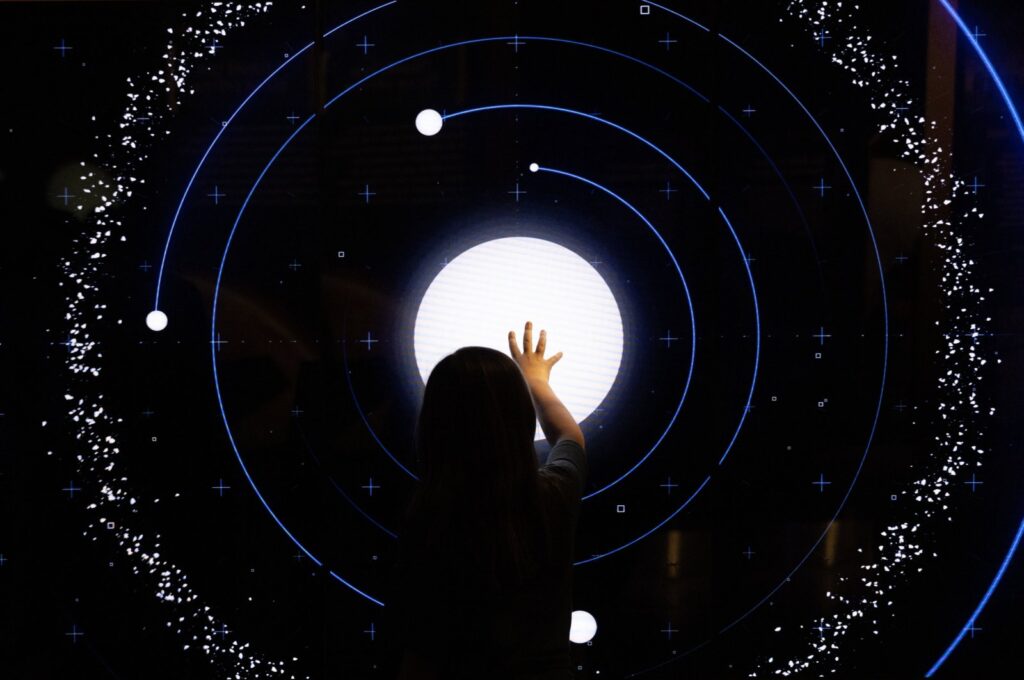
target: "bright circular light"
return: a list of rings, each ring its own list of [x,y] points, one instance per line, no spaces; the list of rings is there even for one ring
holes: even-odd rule
[[[148,313],[146,317],[146,324],[149,329],[158,332],[164,330],[168,324],[168,317],[163,311],[155,310]]]
[[[539,171],[539,164],[537,163],[531,163],[529,167],[529,170],[533,173],[535,173]]]
[[[415,124],[418,131],[425,136],[432,136],[437,134],[442,129],[443,123],[443,119],[441,115],[438,111],[431,109],[425,109],[418,114],[415,120]]]
[[[546,358],[562,351],[565,355],[553,366],[549,384],[579,423],[599,406],[612,387],[622,362],[623,327],[618,304],[604,279],[588,261],[570,249],[546,240],[528,237],[508,237],[488,241],[468,249],[443,266],[425,292],[417,310],[414,332],[414,351],[418,370],[425,384],[433,367],[445,356],[463,346],[487,346],[509,354],[508,331],[515,330],[517,342],[522,346],[525,321],[532,321],[534,346],[539,340],[541,329],[547,330]],[[538,422],[535,440],[545,438]]]
[[[572,612],[569,638],[572,643],[583,644],[589,642],[593,638],[596,633],[597,627],[596,620],[590,613],[583,610],[576,610]]]

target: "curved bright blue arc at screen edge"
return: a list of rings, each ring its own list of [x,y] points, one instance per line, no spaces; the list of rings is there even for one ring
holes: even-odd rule
[[[1005,556],[993,580],[984,594],[981,600],[962,629],[945,651],[924,676],[929,679],[943,664],[957,647],[967,633],[972,627],[986,605],[1005,572],[1024,535],[1024,520],[1023,518],[1009,549]]]
[[[960,30],[967,39],[984,65],[997,87],[1007,107],[1019,134],[1024,142],[1024,123],[1006,87],[987,54],[958,13],[947,0],[937,0],[947,12]]]
[[[157,274],[157,278],[153,310],[159,310],[160,295],[166,262],[177,223],[185,201],[189,194],[195,180],[209,155],[229,125],[254,96],[275,76],[286,66],[315,44],[310,42],[288,58],[256,86],[221,126],[199,161],[187,184],[176,209],[166,238]],[[327,37],[336,31],[381,9],[396,4],[398,0],[391,0],[355,16],[341,23],[323,35]]]
[[[1020,543],[1024,529],[1024,518],[1021,523],[1000,567],[976,608],[955,638],[927,672],[924,677],[929,678],[937,672],[957,647],[980,615],[1002,578]],[[1024,123],[1006,87],[987,54],[956,10],[947,0],[938,0],[975,51],[995,83],[1007,107],[1022,140],[1024,142]]]
[[[289,63],[314,44],[309,43],[282,64],[257,86],[235,111],[231,115],[226,124],[222,126],[204,154],[192,175],[187,185],[184,193],[178,206],[167,237],[163,251],[158,275],[154,305],[154,309],[159,309],[159,300],[162,280],[169,248],[177,221],[185,199],[188,195],[195,179],[199,171],[215,145],[222,135],[227,126],[237,115],[248,102],[266,83]],[[969,29],[953,7],[945,0],[937,0],[956,23],[959,28],[966,37],[984,64],[996,84],[998,89],[1008,108],[1020,136],[1024,141],[1024,124],[1006,88],[994,67],[985,52],[971,34]],[[993,591],[1001,579],[1009,562],[1017,549],[1020,541],[1022,531],[1024,531],[1024,521],[1021,526],[1006,556],[1000,569],[978,607],[970,619],[950,646],[927,674],[928,678],[938,669],[956,647],[964,635],[967,629],[974,621],[984,607]],[[325,37],[342,27],[380,9],[396,4],[396,0],[392,0],[356,16],[341,24],[325,34]],[[799,103],[799,101],[780,80],[776,77],[772,73],[738,45],[734,43],[723,35],[720,34],[721,37],[741,51],[758,64],[776,80]],[[660,9],[683,19],[703,30],[708,31],[706,27],[675,11],[652,2],[650,4]],[[344,583],[357,592],[378,603],[383,604],[353,587],[332,571],[331,572],[332,576]],[[282,524],[281,527],[291,539],[319,565],[320,563],[299,543],[291,535]],[[266,503],[262,496],[254,485],[257,495],[267,508],[271,515],[279,525],[281,524],[276,516]],[[706,99],[687,84],[683,83],[673,76],[662,71],[666,75],[682,84],[706,101]],[[229,430],[229,439],[231,439],[231,444],[238,454],[237,449]],[[215,380],[217,379],[216,372],[216,359],[214,355],[214,366]],[[248,478],[248,472],[240,458],[239,460]],[[888,332],[886,332],[886,358],[887,359]],[[614,53],[614,51],[594,46],[590,46],[606,51]],[[884,279],[883,282],[883,305],[886,300],[884,290]],[[220,271],[218,275],[217,286],[219,290],[220,283]],[[640,61],[625,55],[620,55],[635,61]],[[885,370],[883,367],[883,380],[882,382],[884,390],[884,380]],[[221,403],[222,416],[226,417],[223,410],[223,404]],[[888,319],[886,314],[886,331],[888,328]],[[845,503],[847,498],[844,498],[840,510]],[[312,115],[303,125],[303,126],[312,119]],[[822,133],[824,136],[824,131],[818,126]],[[860,467],[858,467],[857,475],[859,475]],[[881,398],[879,401],[879,409],[881,402]],[[874,426],[872,429],[872,436],[874,431]],[[857,192],[855,186],[853,191]],[[218,390],[218,400],[220,395]],[[774,594],[774,590],[769,595]],[[837,158],[840,156],[836,153]],[[250,198],[252,194],[250,191]],[[860,200],[859,193],[858,200]]]

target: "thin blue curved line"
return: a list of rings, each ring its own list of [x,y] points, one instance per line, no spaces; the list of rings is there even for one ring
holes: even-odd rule
[[[974,49],[995,83],[1010,113],[1023,142],[1024,140],[1024,127],[1020,115],[1001,78],[986,53],[955,9],[945,0],[937,0],[947,12]],[[1016,535],[1001,565],[989,587],[971,616],[948,647],[925,675],[926,678],[930,677],[938,670],[957,647],[983,610],[1001,579],[1019,546],[1024,529],[1024,519],[1022,521]]]
[[[659,67],[627,54],[598,45],[567,39],[539,36],[496,36],[496,37],[476,39],[448,44],[420,52],[390,64],[361,79],[334,97],[326,104],[325,108],[354,89],[380,74],[410,60],[446,49],[473,44],[508,40],[514,37],[518,39],[572,45],[591,49],[613,55],[641,65],[668,78],[693,94],[705,103],[711,102],[708,98],[691,85]],[[158,273],[154,309],[158,309],[163,276],[170,245],[181,210],[195,179],[213,148],[219,140],[224,131],[241,110],[258,91],[285,66],[314,44],[310,42],[298,52],[290,57],[262,81],[243,101],[217,133],[197,165],[178,204],[165,244]],[[396,4],[397,0],[392,0],[339,24],[323,35],[325,37],[345,26],[385,7]]]
[[[369,521],[392,538],[398,540],[398,534],[387,528],[359,506],[329,474],[328,479],[338,492],[341,493],[352,506]]]
[[[813,254],[819,278],[819,285],[823,293],[825,289],[824,277],[820,263],[820,259],[816,243],[805,213],[794,191],[785,176],[772,157],[749,130],[723,106],[719,105],[718,109],[740,130],[759,151],[777,176],[788,194],[801,221]]]
[[[674,254],[657,229],[643,214],[624,198],[606,187],[585,177],[566,171],[542,166],[538,166],[538,172],[545,172],[571,178],[598,189],[617,200],[636,215],[655,235],[668,253],[682,281],[687,301],[691,324],[691,352],[688,372],[682,395],[669,423],[660,436],[647,453],[628,470],[618,478],[600,489],[582,497],[582,501],[593,497],[613,486],[627,477],[649,458],[668,434],[676,421],[686,399],[690,387],[695,360],[697,337],[694,308],[687,282],[679,264]]]
[[[552,111],[582,117],[609,126],[634,138],[655,151],[683,173],[706,199],[710,200],[710,196],[698,181],[679,163],[670,155],[642,136],[609,120],[568,108],[534,104],[503,104],[472,108],[445,115],[442,119],[447,120],[474,113],[508,109],[526,109]],[[670,424],[652,448],[631,468],[618,478],[601,488],[583,497],[584,500],[602,493],[624,479],[646,461],[664,438],[677,417],[688,390],[694,364],[693,355],[696,343],[696,335],[691,296],[683,274],[671,250],[651,223],[629,203],[606,188],[589,180],[570,173],[561,173],[591,184],[615,197],[640,217],[657,236],[670,255],[683,283],[687,296],[693,329],[691,349],[691,363],[683,395]],[[756,351],[754,372],[749,395],[737,428],[719,463],[721,465],[735,443],[746,417],[756,382],[760,349],[760,323],[758,302],[752,274],[741,242],[730,221],[725,217],[725,223],[736,243],[747,270],[750,281],[756,321]],[[416,475],[400,462],[380,440],[370,425],[356,399],[357,411],[371,435],[389,458],[412,478],[417,479]],[[352,388],[347,366],[347,350],[343,345],[343,357],[345,361],[346,377],[351,392]],[[354,89],[355,84],[345,91]]]
[[[682,504],[672,513],[663,520],[648,531],[627,543],[608,552],[575,562],[574,566],[581,565],[605,557],[632,545],[648,536],[652,533],[660,528],[673,518],[689,504],[703,489],[707,485],[711,478],[709,474],[705,479],[686,501]]]
[[[475,109],[470,109],[448,115],[448,118],[458,117],[459,116],[480,111],[485,111],[501,109],[516,108],[536,109],[560,112],[583,117],[610,126],[631,136],[653,149],[668,160],[693,182],[696,187],[700,190],[704,196],[710,198],[698,182],[673,158],[651,142],[639,135],[623,127],[609,121],[581,112],[560,107],[554,107],[542,105],[520,104],[515,105],[503,105],[487,107],[482,107]],[[587,496],[586,498],[593,496],[609,488],[623,479],[634,470],[650,456],[654,449],[652,448],[644,458],[640,461],[629,471],[618,479],[607,485],[601,489]],[[726,450],[726,456],[735,442],[739,432],[745,419],[745,415],[749,409],[749,396],[748,398],[748,403],[744,409],[736,431],[733,436],[732,440]],[[744,258],[744,262],[746,262],[745,253],[739,238],[729,221],[725,220],[726,225],[732,234],[735,241],[738,245],[741,257]],[[228,240],[224,253],[225,259],[230,248],[231,241],[235,232],[235,228],[237,227],[237,220]],[[760,336],[759,313],[757,313],[758,325],[757,348],[759,354],[760,342]],[[278,154],[288,145],[295,136],[294,132],[286,141],[278,152]],[[689,297],[688,288],[685,282],[685,278],[682,276],[681,269],[678,268],[678,263],[676,263],[677,268],[684,283],[684,289],[686,287],[688,299]],[[382,447],[395,462],[405,469],[405,467],[387,451],[386,447]],[[748,275],[750,278],[751,285],[753,286],[753,279],[749,269],[749,263],[747,263]],[[752,294],[755,306],[757,303],[756,291],[752,289]],[[694,340],[693,347],[690,352],[693,352],[695,347],[696,338],[695,327],[694,328]],[[691,318],[691,322],[694,323],[693,318],[692,303],[690,306]],[[755,383],[756,381],[756,370],[758,359],[755,357]],[[676,511],[669,515],[670,518],[676,515],[679,509],[678,507]],[[275,156],[267,167],[269,168],[276,158],[277,154]],[[595,186],[607,191],[605,188],[595,184]],[[579,179],[585,181],[590,181],[583,178],[576,176]],[[650,531],[642,535],[644,536],[649,535]],[[346,368],[346,379],[348,379],[348,374]],[[641,214],[641,218],[646,222],[646,220]],[[666,520],[656,526],[661,526]],[[693,360],[691,356],[691,370]],[[355,588],[346,582],[346,584],[355,589]],[[687,389],[689,382],[689,377],[688,375]],[[649,222],[646,223],[653,229]],[[218,386],[218,398],[219,396],[219,384]],[[375,434],[374,437],[380,443]],[[753,389],[753,382],[752,384],[751,392]],[[684,505],[689,502],[689,500],[684,503]],[[245,202],[248,203],[248,197]],[[241,211],[238,216],[241,217]],[[373,432],[371,427],[371,429],[371,435]],[[260,182],[258,178],[257,183]],[[254,185],[253,190],[256,189]],[[243,205],[243,212],[245,206]],[[365,418],[364,419],[364,423],[366,423]],[[632,544],[631,542],[626,545]],[[343,353],[345,350],[343,347]],[[260,180],[262,177],[261,173]],[[612,553],[604,553],[608,554]]]
[[[743,260],[750,283],[753,298],[757,331],[756,336],[755,358],[753,374],[746,404],[738,426],[730,442],[720,460],[719,465],[723,464],[740,433],[749,410],[756,385],[758,373],[761,342],[759,307],[753,275],[748,259],[744,256]],[[742,250],[742,245],[739,241],[729,219],[722,208],[718,206],[718,211],[736,240],[737,246]]]
[[[308,550],[288,529],[271,508],[253,479],[241,455],[233,436],[225,408],[219,382],[219,375],[217,365],[216,325],[219,295],[224,269],[232,241],[247,206],[264,176],[286,147],[317,114],[313,113],[298,126],[273,155],[255,181],[240,208],[228,237],[217,274],[212,307],[211,324],[211,355],[216,396],[229,441],[244,474],[262,504],[273,519],[289,538],[319,567],[323,567],[323,563]],[[331,575],[358,594],[383,607],[384,603],[364,592],[330,570]]]
[[[664,6],[653,2],[646,1],[641,4],[647,4],[658,8],[666,12],[684,20],[706,32],[710,32],[709,29],[691,18]]]
[[[213,148],[232,121],[256,94],[281,70],[315,44],[311,42],[288,58],[265,78],[242,102],[222,125],[204,153],[192,174],[181,197],[170,226],[165,242],[158,271],[153,309],[158,311],[163,277],[167,258],[170,246],[183,205],[199,172]],[[338,30],[383,8],[396,4],[398,0],[391,0],[351,18],[340,24],[324,35],[326,37]]]
[[[385,607],[385,604],[381,601],[365,593],[354,586],[342,577],[332,570],[328,568],[328,573],[335,579],[343,584],[381,607]]]
[[[710,100],[688,84],[658,67],[626,54],[607,48],[588,43],[566,39],[538,36],[500,36],[484,38],[471,39],[443,45],[432,48],[407,56],[377,70],[352,84],[330,100],[324,105],[325,109],[337,100],[376,76],[414,59],[448,49],[476,44],[508,40],[513,38],[524,41],[551,42],[586,47],[618,56],[642,65],[670,78],[687,89],[706,103]]]
[[[659,153],[688,178],[709,202],[710,196],[700,183],[681,165],[673,158],[648,140],[625,128],[600,117],[573,110],[553,106],[511,104],[476,108],[445,115],[443,120],[471,113],[504,108],[530,108],[551,110],[577,115],[608,125],[633,137]],[[596,45],[565,39],[537,36],[519,36],[519,39],[568,44],[585,47],[615,55],[642,65],[667,77],[685,88],[706,103],[711,101],[690,85],[661,69],[632,56]],[[325,109],[339,99],[374,77],[401,64],[422,56],[455,47],[504,40],[512,36],[502,36],[489,38],[472,39],[432,48],[401,59],[378,70],[361,79],[343,90],[325,105]],[[357,402],[357,410],[371,434],[384,451],[386,455],[410,476],[415,479],[416,475],[410,471],[384,446],[373,431]],[[784,179],[764,150],[743,126],[734,120],[775,168],[794,201],[796,200]],[[727,225],[740,248],[741,255],[745,258],[746,254],[732,225],[726,220]],[[739,433],[738,428],[719,463],[723,463]],[[615,484],[616,481],[586,497],[595,495]],[[752,291],[756,308],[756,291]],[[749,263],[745,263],[750,275]],[[760,334],[756,340],[760,345]],[[758,335],[761,327],[758,322]],[[746,414],[745,409],[741,427]]]
[[[670,155],[642,136],[609,120],[568,108],[554,106],[533,104],[501,104],[472,108],[448,114],[443,119],[447,120],[476,112],[512,109],[521,109],[551,111],[578,116],[607,125],[636,139],[649,147],[665,158],[688,178],[709,201],[710,196],[690,173]],[[750,282],[757,328],[755,366],[749,395],[737,428],[719,463],[721,465],[733,446],[743,426],[755,386],[760,349],[760,318],[755,285],[746,254],[738,235],[730,222],[719,208],[725,222],[739,249],[740,255],[745,264]],[[631,473],[653,453],[653,447],[641,460],[622,476],[598,490],[583,498],[589,498],[612,487]],[[570,173],[562,173],[588,183],[604,191],[611,193],[607,188]],[[634,208],[617,196],[612,194],[639,215],[653,229],[652,225]],[[694,330],[694,347],[696,342],[696,334]],[[658,442],[665,437],[664,433]]]
[[[611,121],[586,113],[561,107],[532,104],[500,104],[473,108],[447,114],[445,120],[476,112],[509,109],[531,109],[560,112],[578,116],[610,126],[638,140],[657,152],[683,173],[709,201],[710,196],[690,173],[670,155],[648,140],[638,134]],[[718,464],[723,464],[739,435],[748,412],[755,387],[759,363],[761,339],[759,308],[755,285],[751,269],[741,242],[737,233],[720,206],[718,210],[738,247],[750,281],[756,324],[756,342],[754,370],[747,402],[737,427]],[[650,228],[655,229],[638,211],[622,199],[604,187],[579,176],[559,171],[553,171],[584,181],[616,197],[643,219]],[[583,498],[588,498],[598,494],[615,485],[631,473],[653,453],[653,448],[641,460],[622,476],[600,489]],[[696,333],[694,329],[694,338],[693,349],[696,343]],[[664,438],[666,431],[658,441],[658,444]],[[673,255],[673,262],[678,266]]]
[[[290,142],[317,114],[312,114],[295,130],[273,156],[271,160],[259,175],[243,203],[227,240],[227,245],[223,253],[215,285],[211,319],[211,354],[215,389],[221,414],[224,421],[229,441],[235,452],[244,473],[261,502],[273,518],[298,547],[319,566],[323,566],[321,562],[304,547],[288,530],[272,510],[253,480],[237,448],[227,417],[219,384],[219,373],[217,365],[216,323],[221,282],[229,248],[245,208],[271,164]]]
[[[977,619],[986,605],[989,599],[998,585],[1019,545],[1024,534],[1024,520],[1022,520],[1008,552],[1005,556],[998,571],[981,600],[964,626],[954,640],[926,674],[926,678],[931,677],[942,665],[956,648]]]
[[[853,177],[838,151],[829,137],[813,115],[791,89],[763,64],[747,51],[719,32],[718,36],[741,52],[757,65],[783,88],[805,113],[817,129],[832,151],[848,180],[868,227],[868,232],[873,248],[879,273],[884,322],[883,351],[883,361],[879,395],[874,417],[865,446],[865,450],[846,492],[825,529],[806,554],[786,578],[745,614],[719,631],[725,632],[742,620],[766,601],[785,584],[788,580],[807,560],[824,538],[841,512],[850,496],[862,470],[877,428],[884,392],[887,373],[889,338],[889,321],[887,295],[883,268],[877,242],[868,212]]]
[[[693,183],[706,200],[711,201],[710,196],[700,183],[680,164],[671,156],[656,145],[640,135],[628,129],[606,119],[579,111],[555,106],[532,104],[499,104],[472,108],[448,114],[443,117],[444,121],[465,115],[480,112],[507,109],[532,109],[559,112],[582,117],[611,127],[630,136],[644,144],[666,159]],[[742,256],[746,254],[741,251]]]
[[[396,4],[399,0],[393,0],[382,4],[353,17],[337,25],[323,34],[323,38],[327,38],[334,33],[350,24],[371,14],[381,9],[391,5]],[[313,45],[313,43],[309,43],[305,49]]]
[[[625,473],[600,489],[582,497],[584,501],[610,488],[627,477],[649,458],[667,435],[673,426],[684,403],[691,383],[693,369],[695,364],[696,330],[692,299],[685,277],[674,254],[657,229],[641,212],[619,195],[607,188],[591,180],[569,172],[538,166],[538,171],[543,171],[572,178],[597,188],[618,200],[641,219],[655,235],[668,253],[680,277],[687,300],[691,324],[691,353],[687,376],[682,396],[668,425],[648,452]],[[396,458],[378,437],[365,416],[358,399],[354,399],[358,411],[368,431],[387,456],[415,480],[419,478]],[[343,341],[343,356],[346,378],[350,391],[354,393],[348,368],[346,342]],[[739,427],[733,437],[733,443],[741,427],[750,401],[748,397],[747,405],[741,418]],[[757,374],[757,361],[755,357],[754,381]],[[740,253],[744,252],[740,244]],[[754,297],[756,309],[756,291]],[[729,448],[733,445],[730,441]]]
[[[852,178],[849,173],[835,149],[830,140],[818,124],[816,120],[811,116],[809,112],[795,96],[786,86],[765,67],[755,60],[753,60],[757,63],[764,69],[778,82],[783,86],[804,110],[814,123],[819,130],[823,135],[835,154],[840,163],[843,167],[847,174],[848,178],[850,178],[851,184],[864,212],[866,218],[867,218],[867,214],[862,201],[856,187],[852,182]],[[415,56],[421,56],[430,53],[438,51],[442,49],[464,45],[482,42],[491,42],[508,38],[508,35],[503,37],[498,37],[494,38],[465,41],[458,43],[454,43],[449,45],[443,46],[422,52]],[[710,197],[700,184],[683,168],[670,157],[669,157],[662,152],[658,148],[651,145],[654,149],[663,155],[674,165],[686,176],[693,182],[705,197],[706,199],[710,201]],[[570,44],[581,45],[579,46],[589,47],[610,53],[615,54],[620,54],[608,49],[599,47],[585,43],[559,39],[547,38],[539,37],[535,36],[530,39],[537,40],[555,42],[560,42]],[[886,361],[887,359],[888,335],[888,320],[887,307],[886,300],[884,292],[884,277],[883,279],[882,285],[883,291],[883,305],[886,311],[885,316],[885,320],[886,332],[885,336],[886,350]],[[642,61],[638,59],[631,57],[627,55],[620,55],[630,60],[641,64],[653,69],[654,70],[662,73],[666,73],[665,72]],[[350,91],[360,84],[364,82],[370,78],[368,77],[360,80],[356,85],[352,86],[344,91],[340,94],[332,99],[330,103],[332,103],[338,99],[344,94]],[[374,73],[373,75],[376,75],[390,68],[406,61],[410,58],[407,58],[394,63],[390,66],[380,70]],[[881,399],[880,397],[878,408],[876,411],[875,422],[872,427],[872,437],[873,435],[876,424],[877,426],[877,420],[881,405]],[[879,257],[877,250],[877,244],[874,244],[874,237],[873,233],[870,228],[870,221],[868,222],[869,228],[869,233],[871,233],[872,241],[875,246],[876,256],[877,260]],[[845,503],[853,487],[853,482],[851,485],[847,492],[847,493],[843,500],[843,504],[840,505],[840,510]],[[339,577],[335,576],[340,580],[358,593],[363,594],[362,592],[355,588]],[[812,553],[814,549],[822,539],[827,532],[827,528],[826,530],[811,549]],[[857,477],[864,462],[864,458],[862,458],[860,465],[854,478],[854,483]],[[596,117],[590,116],[586,116],[598,122],[602,122],[608,124],[608,122]],[[810,551],[796,568],[798,569],[807,558],[810,554]],[[232,230],[232,237],[237,226],[237,220],[235,226]],[[668,76],[677,82],[683,82],[671,76]],[[288,140],[285,144],[287,144],[294,137],[294,133]],[[376,600],[367,596],[370,599],[379,604],[384,605]],[[883,387],[884,385],[884,379],[885,371],[883,367]],[[752,59],[754,58],[744,51],[746,55]],[[757,605],[755,605],[755,609],[763,603],[763,601]],[[881,268],[880,259],[879,258],[880,275],[881,273]],[[628,133],[630,133],[623,128],[619,128]],[[214,368],[216,372],[216,365],[214,360]],[[287,528],[285,530],[291,538],[291,534],[287,532]],[[219,383],[218,385],[218,398],[219,396]],[[739,46],[735,46],[742,51],[743,51]],[[275,520],[277,519],[271,511],[272,516],[274,516]],[[723,36],[719,36],[727,40],[729,40]],[[235,447],[236,454],[237,456],[237,447]],[[234,448],[234,443],[232,438],[232,444]],[[751,612],[747,612],[744,617],[750,613]],[[637,137],[642,141],[647,141]],[[227,250],[225,250],[225,258],[226,256]],[[218,278],[218,288],[219,286],[219,276]],[[869,438],[869,447],[870,445],[870,436]],[[293,542],[295,540],[293,536],[292,538]],[[467,113],[467,111],[464,111],[463,114]],[[692,91],[697,92],[693,90],[687,86]],[[838,511],[835,515],[838,516]],[[250,477],[250,484],[252,481]],[[781,587],[781,583],[778,587]],[[730,628],[733,624],[730,624]],[[649,146],[651,144],[648,142]],[[267,509],[269,510],[269,505]],[[834,522],[835,517],[833,517]],[[700,97],[699,93],[697,93]],[[223,413],[223,406],[222,411]],[[866,451],[865,456],[866,458]],[[244,463],[243,468],[244,470]],[[250,194],[251,197],[251,191]]]
[[[818,130],[832,151],[847,177],[865,218],[874,251],[879,272],[884,321],[883,364],[878,403],[863,455],[847,491],[825,529],[806,554],[786,577],[762,599],[737,619],[720,630],[719,634],[723,633],[744,619],[761,606],[769,599],[800,569],[824,538],[847,502],[866,460],[877,426],[884,394],[888,360],[889,332],[888,306],[883,269],[877,243],[868,213],[856,185],[845,163],[827,134],[807,108],[791,89],[769,69],[741,46],[719,33],[718,36],[746,56],[764,71],[783,88],[804,112]],[[705,645],[705,642],[650,668],[630,674],[629,678],[658,668],[678,660],[695,650]],[[655,5],[657,7],[697,25],[694,21],[677,12]]]
[[[325,472],[326,477],[339,493],[344,497],[346,501],[369,521],[396,540],[399,536],[379,522],[359,505],[335,480],[330,474]],[[296,428],[305,447],[310,457],[315,461],[318,466],[322,468],[322,464],[309,442],[304,430],[300,424],[296,423]]]
[[[645,66],[668,77],[674,81],[682,85],[687,89],[706,102],[710,101],[693,88],[677,78],[660,69],[638,59],[609,49],[586,43],[562,39],[534,36],[530,37],[526,36],[519,37],[533,40],[569,44],[591,48],[600,51],[620,56],[626,59]],[[301,549],[305,550],[284,526],[279,520],[263,499],[255,485],[243,463],[233,439],[230,434],[230,429],[225,414],[225,424],[229,431],[229,438],[233,447],[246,475],[256,491],[258,496],[272,516],[281,526],[286,533]],[[493,42],[507,39],[512,36],[503,36],[493,38],[472,40],[446,45],[419,53],[414,56],[421,56],[438,51],[442,49],[483,42]],[[362,79],[333,98],[330,101],[324,108],[337,100],[345,94],[351,91],[360,84],[366,82],[369,78],[379,74],[401,63],[407,62],[410,58],[406,58],[393,63],[389,66],[379,70],[370,76]],[[647,142],[653,148],[661,153],[686,176],[691,180],[702,194],[709,200],[711,200],[707,193],[699,183],[683,168],[670,157],[659,149]],[[364,596],[378,604],[384,606],[382,602],[364,593],[334,573],[330,572],[337,579],[356,592]],[[243,205],[229,236],[228,242],[224,252],[224,257],[225,261],[233,237],[245,205]],[[294,138],[296,133],[312,119],[312,117],[290,136],[274,156],[275,159],[287,145]],[[216,373],[216,362],[214,361],[215,384],[219,402],[221,398],[219,387],[219,382]],[[219,294],[220,275],[222,274],[223,268],[218,272],[218,280],[216,293]],[[593,117],[594,120],[608,124],[608,122],[599,118]],[[255,188],[255,184],[246,200],[246,205]],[[224,414],[223,405],[221,401],[222,416]],[[257,182],[263,177],[262,172]],[[269,165],[264,170],[264,174],[270,166]],[[216,298],[213,306],[216,308]]]
[[[853,179],[837,151],[825,132],[799,99],[794,95],[790,89],[769,70],[741,47],[727,38],[719,33],[719,37],[721,37],[742,52],[757,64],[782,86],[805,112],[821,133],[829,145],[850,181],[853,190],[857,198],[866,219],[868,221],[869,231],[878,262],[881,280],[883,308],[885,313],[885,336],[884,340],[885,344],[885,352],[883,365],[882,390],[884,393],[884,385],[888,355],[888,324],[887,301],[885,291],[883,271],[881,267],[880,256],[877,249],[877,245],[867,212]],[[881,393],[876,411],[874,422],[872,426],[864,456],[863,456],[849,488],[832,519],[829,524],[829,527],[838,515],[848,498],[859,475],[865,461],[868,449],[876,428],[881,406]],[[475,43],[507,39],[507,37],[494,38],[466,41],[428,50],[416,56],[420,56],[446,48]],[[744,618],[751,612],[758,607],[786,582],[783,581],[767,596],[744,615],[719,632],[724,632]],[[704,190],[688,172],[668,157],[669,160],[694,183],[705,196],[706,200],[710,200],[710,198]],[[799,563],[792,573],[794,573],[803,564],[827,533],[828,527],[826,529],[812,547],[808,553]],[[369,77],[360,80],[357,84],[349,88],[331,100],[331,104],[346,93],[350,91],[360,84],[369,79]],[[575,43],[572,41],[566,41],[554,39],[547,39],[534,36],[533,40],[548,40],[554,42],[563,42],[593,47],[584,43]],[[350,584],[331,572],[335,577],[360,594],[366,595]],[[373,74],[376,75],[385,70],[409,60],[407,58],[397,62]],[[367,595],[366,597],[383,606],[383,604]],[[591,117],[598,122],[606,122],[601,119],[596,117]],[[291,538],[291,534],[282,526],[282,527]],[[632,59],[634,61],[643,64],[640,60]],[[214,366],[216,371],[216,363],[214,360]],[[603,50],[611,53],[611,50]],[[234,234],[234,226],[231,233]],[[656,147],[651,147],[657,150],[660,152]],[[234,448],[234,443],[232,438],[232,444]],[[277,519],[271,511],[272,516]],[[237,456],[237,447],[235,449]],[[219,276],[218,278],[218,286],[219,284]],[[290,141],[292,137],[287,140]],[[237,221],[235,226],[237,227]],[[250,483],[252,482],[250,477]]]
[[[343,336],[342,346],[345,377],[357,411],[364,424],[364,425],[378,445],[393,462],[413,479],[418,480],[418,476],[400,461],[398,459],[380,439],[366,417],[358,398],[356,398],[354,388],[351,381],[347,356],[347,340]]]

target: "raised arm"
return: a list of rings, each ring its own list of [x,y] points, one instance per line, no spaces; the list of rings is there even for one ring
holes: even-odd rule
[[[541,426],[547,440],[552,446],[562,439],[572,439],[585,449],[585,443],[582,431],[568,410],[554,392],[549,383],[550,368],[564,355],[561,351],[546,360],[543,355],[546,345],[546,331],[542,329],[535,349],[532,348],[532,322],[526,321],[522,349],[518,346],[514,331],[510,331],[508,337],[511,354],[522,370],[530,389]]]

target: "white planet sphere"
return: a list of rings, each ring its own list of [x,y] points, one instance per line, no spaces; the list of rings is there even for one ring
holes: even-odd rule
[[[150,330],[158,332],[164,330],[168,324],[168,317],[163,311],[155,310],[148,313],[146,317],[146,325]]]
[[[578,423],[600,406],[613,385],[621,365],[624,341],[623,324],[618,304],[607,283],[591,263],[572,250],[548,240],[530,237],[509,237],[490,240],[467,249],[443,266],[426,290],[418,306],[414,330],[414,353],[418,371],[424,383],[438,361],[463,346],[485,346],[509,354],[508,333],[515,330],[517,343],[522,347],[525,321],[532,321],[534,347],[539,340],[542,328],[547,334],[546,358],[562,351],[564,356],[551,368],[550,385]],[[545,438],[538,422],[534,440]]]
[[[415,120],[416,129],[424,136],[434,136],[443,128],[443,119],[441,115],[438,111],[431,109],[425,109],[418,114]]]
[[[590,613],[583,610],[574,610],[571,616],[570,633],[569,637],[571,642],[578,644],[583,644],[592,640],[596,633],[597,627],[596,620]]]

